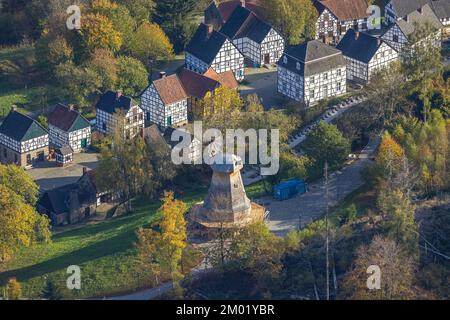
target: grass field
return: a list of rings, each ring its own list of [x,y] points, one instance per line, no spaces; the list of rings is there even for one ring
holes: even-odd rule
[[[137,269],[136,252],[134,246],[136,229],[154,224],[161,217],[158,213],[159,202],[148,203],[145,199],[136,199],[133,204],[136,210],[134,214],[88,226],[56,235],[51,244],[40,245],[20,250],[14,260],[4,265],[0,265],[0,283],[4,283],[9,277],[16,277],[22,285],[23,297],[30,298],[38,298],[48,279],[52,280],[62,291],[65,298],[77,298],[100,297],[117,293],[130,291],[149,285]],[[81,268],[82,286],[81,290],[70,291],[65,289],[67,276],[66,271],[70,265],[77,265]],[[202,187],[186,191],[183,201],[190,205],[202,200],[207,189]]]

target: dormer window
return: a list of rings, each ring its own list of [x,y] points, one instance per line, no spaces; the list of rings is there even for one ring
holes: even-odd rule
[[[296,66],[297,70],[300,70],[301,69],[301,65],[300,62],[297,62]]]
[[[286,56],[284,56],[283,59],[283,63],[287,64],[288,62],[288,60]]]

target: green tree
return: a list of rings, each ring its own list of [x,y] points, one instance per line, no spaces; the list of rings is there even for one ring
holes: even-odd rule
[[[56,285],[53,279],[49,279],[46,283],[45,287],[42,292],[41,296],[45,299],[50,300],[61,300],[63,297],[63,295],[60,288]]]
[[[316,22],[318,17],[318,13],[311,0],[263,0],[262,4],[268,14],[268,18],[274,27],[280,31],[289,44],[294,45],[298,44],[306,40],[314,39],[316,30]]]
[[[342,134],[335,125],[329,124],[322,121],[310,132],[302,145],[303,149],[308,157],[314,162],[314,171],[322,173],[325,163],[327,161],[330,168],[341,166],[347,158],[350,152],[350,143]]]
[[[151,22],[155,9],[156,4],[154,0],[119,0],[117,1],[127,7],[131,15],[134,19],[137,25],[141,24],[143,22]]]
[[[118,78],[117,87],[124,92],[124,94],[131,96],[137,96],[147,87],[148,83],[148,74],[146,69],[142,62],[131,57],[121,56],[117,60]]]
[[[157,23],[161,26],[170,39],[174,46],[175,52],[179,52],[183,51],[191,35],[195,29],[196,25],[194,18],[194,11],[196,4],[196,0],[156,0],[155,21]]]

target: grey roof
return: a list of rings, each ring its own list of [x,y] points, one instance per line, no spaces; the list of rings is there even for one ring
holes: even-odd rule
[[[126,111],[126,112],[133,106],[133,102],[132,98],[123,95],[117,92],[107,91],[102,95],[97,103],[96,108],[106,112],[112,114],[117,110],[115,109],[120,109]]]
[[[349,29],[343,38],[337,46],[337,49],[341,50],[345,57],[346,56],[365,63],[369,63],[370,61],[376,53],[383,42],[380,38],[375,37],[368,34],[359,32],[358,34],[354,29]]]
[[[186,51],[204,62],[208,64],[212,63],[227,39],[227,37],[221,33],[216,31],[212,31],[211,33],[208,33],[208,28],[205,24],[201,24],[186,47]]]
[[[425,4],[422,8],[420,12],[416,10],[406,15],[405,19],[398,20],[396,23],[399,27],[402,32],[407,36],[411,35],[415,30],[415,24],[421,24],[430,23],[434,27],[438,29],[442,28],[442,24],[438,18],[429,4]]]
[[[391,0],[391,2],[394,8],[396,13],[399,18],[404,17],[409,14],[420,8],[426,4],[427,4],[431,1],[429,0]]]
[[[23,114],[16,111],[11,111],[8,115],[4,120],[0,127],[0,133],[1,133],[16,141],[25,141],[36,138],[44,136],[48,134],[47,130],[44,128],[37,122],[28,116]]]
[[[56,153],[57,153],[64,156],[67,155],[73,154],[73,150],[69,145],[65,145],[61,147],[57,149],[56,148]]]
[[[337,67],[346,65],[345,59],[340,51],[317,40],[312,40],[301,45],[288,47],[285,51],[283,57],[279,60],[278,65],[286,68],[297,74],[301,74],[305,76],[309,76],[327,71]],[[300,70],[296,67],[299,62]],[[285,56],[287,61],[285,64]]]
[[[450,18],[450,0],[433,0],[431,3],[431,5],[435,13],[438,17],[440,19]]]
[[[220,30],[221,34],[222,33],[231,39],[235,39],[247,37],[257,43],[261,43],[266,37],[272,28],[271,26],[256,16],[253,12],[246,8],[239,5],[225,24]]]

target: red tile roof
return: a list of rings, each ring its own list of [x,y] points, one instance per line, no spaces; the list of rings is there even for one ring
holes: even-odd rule
[[[223,73],[218,74],[214,69],[210,68],[205,72],[204,76],[215,80],[221,84],[221,85],[226,87],[230,89],[237,89],[238,87],[238,83],[232,71],[227,71]]]
[[[183,70],[178,76],[185,90],[189,96],[191,96],[202,99],[206,94],[207,92],[211,92],[221,85],[219,82],[211,78],[183,68]]]
[[[217,5],[219,11],[225,23],[228,20],[236,8],[241,5],[241,0],[231,0],[227,1],[224,1]],[[265,15],[264,16],[264,11],[258,0],[254,0],[250,1],[246,0],[248,1],[245,1],[245,7],[256,14],[259,17],[263,19]]]
[[[164,103],[164,104],[169,105],[183,100],[187,98],[188,96],[181,83],[177,75],[173,74],[175,75],[166,76],[160,79],[153,81],[153,84],[160,97]]]
[[[365,18],[369,16],[366,11],[367,11],[368,5],[366,0],[323,0],[317,1],[315,3],[320,13],[326,8],[332,12],[340,21],[353,20]]]

